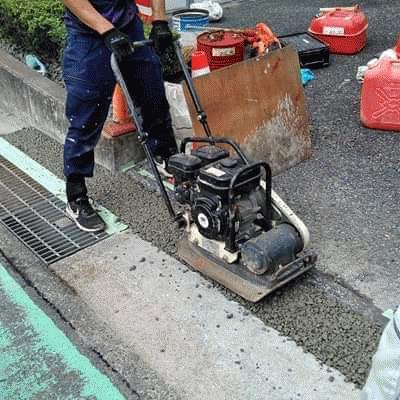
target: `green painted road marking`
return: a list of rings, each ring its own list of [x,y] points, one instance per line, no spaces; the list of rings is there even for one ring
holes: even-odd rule
[[[0,155],[5,158],[36,181],[53,194],[66,203],[65,186],[65,182],[59,178],[11,144],[4,139],[0,137]],[[110,235],[121,232],[127,229],[128,226],[119,222],[119,218],[105,208],[100,206],[97,206],[99,213],[106,223],[107,227],[106,232]]]
[[[56,399],[71,400],[121,400],[126,399],[105,375],[98,371],[91,363],[89,359],[82,355],[64,334],[45,313],[36,306],[20,286],[7,272],[0,263],[0,400],[7,400]]]

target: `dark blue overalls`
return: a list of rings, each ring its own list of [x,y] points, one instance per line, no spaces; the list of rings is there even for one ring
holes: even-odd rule
[[[98,141],[107,116],[116,82],[110,64],[111,53],[106,47],[101,36],[78,21],[76,17],[67,11],[65,19],[68,33],[64,57],[64,78],[67,91],[66,114],[70,124],[64,145],[64,173],[67,178],[77,176],[92,177],[94,168],[94,149]],[[146,47],[139,49],[124,59],[120,66],[130,92],[135,102],[141,109],[144,130],[148,132],[153,151],[159,155],[167,157],[171,148],[175,148],[168,103],[166,99],[159,58],[152,49]],[[132,0],[90,0],[97,10],[135,41],[144,39],[143,25],[136,13],[136,7]]]

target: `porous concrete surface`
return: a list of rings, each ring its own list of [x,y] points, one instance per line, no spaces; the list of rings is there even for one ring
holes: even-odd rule
[[[113,329],[121,340],[152,368],[165,378],[166,382],[184,399],[193,400],[214,399],[223,400],[246,399],[257,400],[272,399],[343,400],[359,399],[359,393],[352,384],[345,384],[343,376],[320,365],[311,354],[305,354],[299,346],[283,337],[274,329],[267,329],[259,319],[249,314],[245,308],[228,299],[209,285],[206,280],[157,248],[130,232],[126,231],[50,266],[51,270],[76,291],[77,295],[94,311],[95,315]]]
[[[238,301],[243,307],[252,312],[266,324],[292,339],[307,351],[312,353],[325,364],[339,370],[350,380],[360,386],[364,383],[377,342],[381,332],[381,328],[343,305],[336,299],[326,295],[324,287],[315,284],[310,274],[286,287],[257,304],[250,304],[227,290],[217,286],[229,299]],[[158,194],[149,191],[127,174],[112,174],[98,166],[94,178],[90,183],[90,194],[98,201],[128,223],[133,232],[171,255],[175,255],[175,244],[181,234],[174,227]],[[51,171],[62,177],[62,146],[35,130],[29,129],[7,136],[8,140]]]
[[[18,281],[33,301],[47,314],[78,348],[80,352],[89,358],[93,365],[108,376],[128,400],[180,400],[179,394],[171,387],[147,364],[140,357],[127,347],[107,324],[99,320],[90,307],[77,294],[74,288],[61,280],[38,259],[14,236],[0,223],[0,262]]]

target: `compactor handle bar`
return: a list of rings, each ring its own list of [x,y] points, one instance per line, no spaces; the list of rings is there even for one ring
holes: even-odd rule
[[[135,125],[137,129],[138,138],[142,145],[146,156],[150,164],[154,176],[160,189],[161,195],[166,205],[170,215],[178,224],[179,226],[183,225],[182,215],[176,213],[172,205],[165,187],[162,181],[162,179],[154,161],[153,156],[147,141],[147,133],[143,130],[140,119],[133,100],[130,94],[120,68],[119,63],[114,53],[111,56],[111,66],[117,81],[119,84],[125,97]],[[153,44],[153,40],[145,40],[130,43],[133,51],[136,48],[147,46]]]

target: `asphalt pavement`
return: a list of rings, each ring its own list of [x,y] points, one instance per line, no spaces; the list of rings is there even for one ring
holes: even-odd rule
[[[360,85],[356,79],[357,68],[395,44],[400,33],[398,29],[399,1],[358,1],[368,18],[369,22],[367,47],[355,56],[331,55],[331,66],[315,70],[316,79],[305,88],[311,114],[312,154],[311,160],[302,163],[274,179],[274,188],[304,220],[311,231],[313,247],[319,256],[318,268],[342,279],[354,289],[372,300],[374,304],[383,310],[397,305],[400,300],[400,288],[398,284],[400,256],[400,209],[398,205],[400,201],[400,134],[365,129],[361,125],[359,115]],[[279,35],[306,31],[313,15],[317,14],[319,7],[327,7],[326,1],[299,1],[295,3],[289,0],[255,1],[237,2],[225,10],[225,20],[218,25],[240,27],[253,26],[260,21],[264,21]]]

